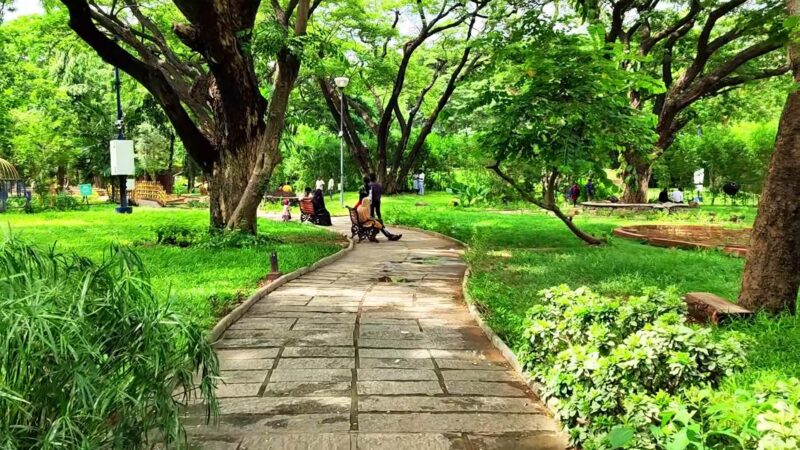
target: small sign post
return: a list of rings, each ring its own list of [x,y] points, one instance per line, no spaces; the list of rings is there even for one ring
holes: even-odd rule
[[[80,184],[79,186],[79,190],[82,197],[83,202],[87,204],[89,203],[88,201],[88,197],[93,194],[92,193],[92,185],[90,184]]]

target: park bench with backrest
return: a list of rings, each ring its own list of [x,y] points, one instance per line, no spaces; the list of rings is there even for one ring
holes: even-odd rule
[[[351,221],[351,239],[357,235],[359,238],[359,243],[365,239],[371,239],[375,237],[379,230],[371,225],[365,226],[359,219],[357,209],[348,207],[348,209]]]
[[[312,223],[316,223],[313,203],[310,198],[304,198],[299,201],[301,214],[300,218],[302,223],[308,221]]]

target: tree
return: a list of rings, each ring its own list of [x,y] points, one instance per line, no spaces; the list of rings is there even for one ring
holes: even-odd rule
[[[280,162],[280,141],[290,94],[300,69],[302,45],[310,16],[322,0],[289,0],[283,5],[277,0],[259,14],[261,1],[225,0],[182,0],[147,2],[132,0],[112,1],[110,5],[89,0],[60,0],[69,9],[69,26],[107,62],[121,69],[147,89],[164,111],[188,153],[211,180],[211,227],[255,232],[257,208],[274,167]],[[257,74],[255,50],[275,58],[259,65],[271,80],[270,85]],[[269,102],[261,92],[269,92]],[[176,22],[168,32],[168,23]]]
[[[609,0],[608,3],[580,2],[585,15],[596,18],[605,17],[605,40],[610,43],[617,43],[643,57],[649,58],[652,62],[625,66],[630,70],[643,70],[659,75],[667,91],[659,93],[636,90],[630,92],[630,104],[637,108],[649,108],[659,119],[654,128],[659,137],[653,148],[643,149],[630,148],[623,151],[625,187],[624,200],[631,202],[645,202],[653,162],[669,149],[676,135],[692,118],[690,107],[699,100],[730,91],[748,82],[785,74],[789,68],[776,56],[785,43],[785,32],[781,22],[784,12],[777,0],[761,0],[750,4],[743,0],[713,0],[708,2],[689,0],[662,9],[659,1]],[[681,12],[673,6],[683,7]]]
[[[317,75],[317,82],[337,130],[340,126],[342,100],[328,73],[353,73],[353,83],[347,90],[358,95],[345,95],[344,110],[344,139],[362,175],[375,172],[388,194],[401,190],[410,172],[418,164],[424,152],[426,140],[459,83],[475,66],[478,60],[473,51],[473,42],[481,27],[478,20],[487,18],[482,14],[490,0],[473,0],[469,2],[442,0],[428,3],[417,0],[406,4],[394,5],[392,11],[381,11],[376,17],[367,13],[360,4],[358,13],[349,8],[344,11],[352,20],[352,27],[340,32],[336,41],[329,46],[340,50],[325,61],[328,66]],[[415,24],[418,32],[410,34],[400,32],[400,24]],[[437,96],[432,103],[429,96]],[[373,142],[375,151],[369,150]]]
[[[775,313],[787,311],[795,315],[800,285],[800,201],[797,196],[800,191],[800,105],[800,92],[796,89],[789,94],[781,119],[774,152],[770,164],[748,252],[738,304],[753,311],[763,310]],[[796,83],[800,83],[800,46],[796,34],[788,47],[789,63]],[[789,23],[793,24],[796,33],[800,19],[800,0],[787,0],[786,4],[790,17]]]
[[[478,145],[490,152],[495,161],[488,167],[516,190],[522,199],[550,212],[561,220],[576,236],[590,244],[597,245],[603,241],[579,229],[572,219],[559,208],[557,197],[571,183],[587,177],[605,178],[603,169],[610,163],[609,153],[624,146],[653,143],[655,139],[651,129],[652,119],[649,115],[629,106],[625,89],[654,83],[619,68],[621,53],[608,48],[603,41],[575,35],[563,34],[539,26],[528,17],[508,26],[511,32],[492,41],[492,58],[476,76],[480,81],[472,82],[468,90],[474,96],[465,106],[474,112],[471,122],[478,135]]]

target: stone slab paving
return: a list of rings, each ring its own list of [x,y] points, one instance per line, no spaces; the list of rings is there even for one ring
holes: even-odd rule
[[[461,250],[448,241],[418,232],[406,230],[401,242],[362,243],[338,262],[289,282],[259,302],[224,334],[217,346],[224,384],[219,385],[220,419],[217,425],[206,425],[203,408],[189,409],[186,420],[191,446],[197,449],[245,450],[280,449],[358,450],[501,449],[563,450],[567,445],[545,408],[482,333],[462,302],[461,283],[466,268],[461,259]],[[342,232],[350,228],[346,218],[335,218],[334,227]]]

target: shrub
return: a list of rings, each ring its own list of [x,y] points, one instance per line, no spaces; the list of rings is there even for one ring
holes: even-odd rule
[[[171,245],[181,247],[188,247],[194,245],[202,239],[202,232],[199,228],[191,227],[181,224],[173,223],[161,224],[155,228],[156,238],[156,243],[164,245]]]
[[[153,433],[180,447],[185,446],[185,435],[179,419],[181,404],[189,401],[188,395],[174,392],[196,392],[195,375],[201,395],[212,412],[216,410],[214,387],[218,366],[215,354],[206,339],[204,329],[176,312],[169,295],[160,295],[149,282],[149,276],[136,254],[124,248],[112,247],[99,264],[75,255],[44,251],[11,239],[0,245],[0,386],[0,449],[52,448],[143,448],[145,436]]]
[[[155,230],[157,244],[184,247],[192,247],[212,249],[219,248],[254,248],[272,243],[279,242],[279,239],[271,238],[265,235],[255,235],[237,230],[225,231],[210,231],[181,224],[170,223],[157,226]]]
[[[657,437],[651,428],[662,421],[661,415],[678,397],[673,397],[695,386],[715,386],[723,376],[743,367],[744,361],[744,346],[738,333],[714,334],[710,330],[691,327],[685,323],[683,303],[674,292],[649,290],[641,296],[623,299],[603,297],[583,288],[574,291],[562,286],[542,292],[546,302],[531,308],[526,326],[527,349],[523,360],[533,376],[543,384],[543,395],[558,413],[563,424],[569,429],[572,441],[586,449],[601,448],[657,448]]]

